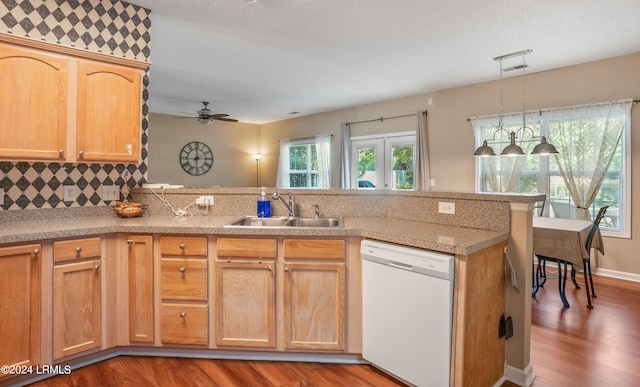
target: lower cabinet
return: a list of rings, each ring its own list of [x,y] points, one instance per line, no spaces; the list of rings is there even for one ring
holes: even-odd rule
[[[270,239],[218,238],[217,243],[216,280],[216,302],[215,306],[216,324],[216,345],[221,346],[275,348],[276,317],[275,308],[275,277],[276,239]]]
[[[53,259],[54,263],[53,274],[53,360],[88,350],[101,347],[102,341],[102,310],[101,237],[53,242]]]
[[[0,248],[0,347],[0,365],[15,366],[33,366],[41,364],[41,354],[40,350],[41,340],[41,261],[40,257],[42,249],[40,243],[20,246]],[[0,380],[10,375],[0,372]]]
[[[208,345],[209,341],[208,282],[208,242],[207,237],[190,236],[160,236],[160,295],[161,299],[160,312],[160,336],[162,344],[191,345]]]
[[[343,351],[345,347],[345,246],[343,240],[311,240],[285,239],[283,243],[285,261],[283,270],[284,274],[283,284],[284,290],[284,349],[315,350],[328,350]]]
[[[129,235],[127,239],[128,250],[127,255],[128,279],[128,298],[129,342],[134,343],[148,343],[150,344],[154,342],[154,294],[153,287],[154,283],[153,238],[151,235]]]

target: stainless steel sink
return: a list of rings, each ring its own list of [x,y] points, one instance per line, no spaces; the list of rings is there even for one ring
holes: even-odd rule
[[[262,218],[254,216],[243,216],[224,225],[224,227],[276,227],[280,228],[303,227],[329,228],[334,227],[344,227],[344,223],[343,218],[313,218],[291,217],[278,217]]]

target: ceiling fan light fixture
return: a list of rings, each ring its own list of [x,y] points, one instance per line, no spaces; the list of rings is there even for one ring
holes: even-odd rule
[[[201,117],[197,118],[197,120],[200,124],[205,125],[210,125],[212,124],[214,120],[209,118],[202,118]]]

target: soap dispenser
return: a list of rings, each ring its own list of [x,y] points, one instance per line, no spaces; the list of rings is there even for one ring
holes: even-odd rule
[[[270,200],[267,198],[266,193],[266,188],[262,187],[260,199],[257,202],[257,216],[261,218],[266,218],[271,217],[271,211]]]

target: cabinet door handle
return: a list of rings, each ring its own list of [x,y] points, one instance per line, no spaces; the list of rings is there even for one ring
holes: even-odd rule
[[[62,156],[65,154],[65,150],[61,149],[60,151],[59,149],[59,155]]]
[[[100,265],[96,264],[94,267],[95,272],[96,271],[99,271],[100,267]]]
[[[127,240],[127,244],[131,245],[133,242],[132,240]]]
[[[79,253],[83,250],[82,249],[81,247],[76,247],[75,252]]]
[[[186,316],[186,312],[181,312],[180,315],[181,318],[185,318]]]
[[[40,254],[40,250],[36,248],[36,249],[33,250],[33,254],[38,255]]]
[[[184,274],[186,270],[184,267],[180,267],[179,270],[180,272]]]
[[[84,155],[84,151],[80,151],[78,152],[80,157],[83,157]]]
[[[185,249],[185,245],[184,244],[180,244],[179,247],[182,251],[183,250]]]
[[[271,272],[273,272],[273,270],[272,266],[268,266],[267,270]]]
[[[289,271],[288,267],[286,267],[285,266],[284,271],[288,273]]]

